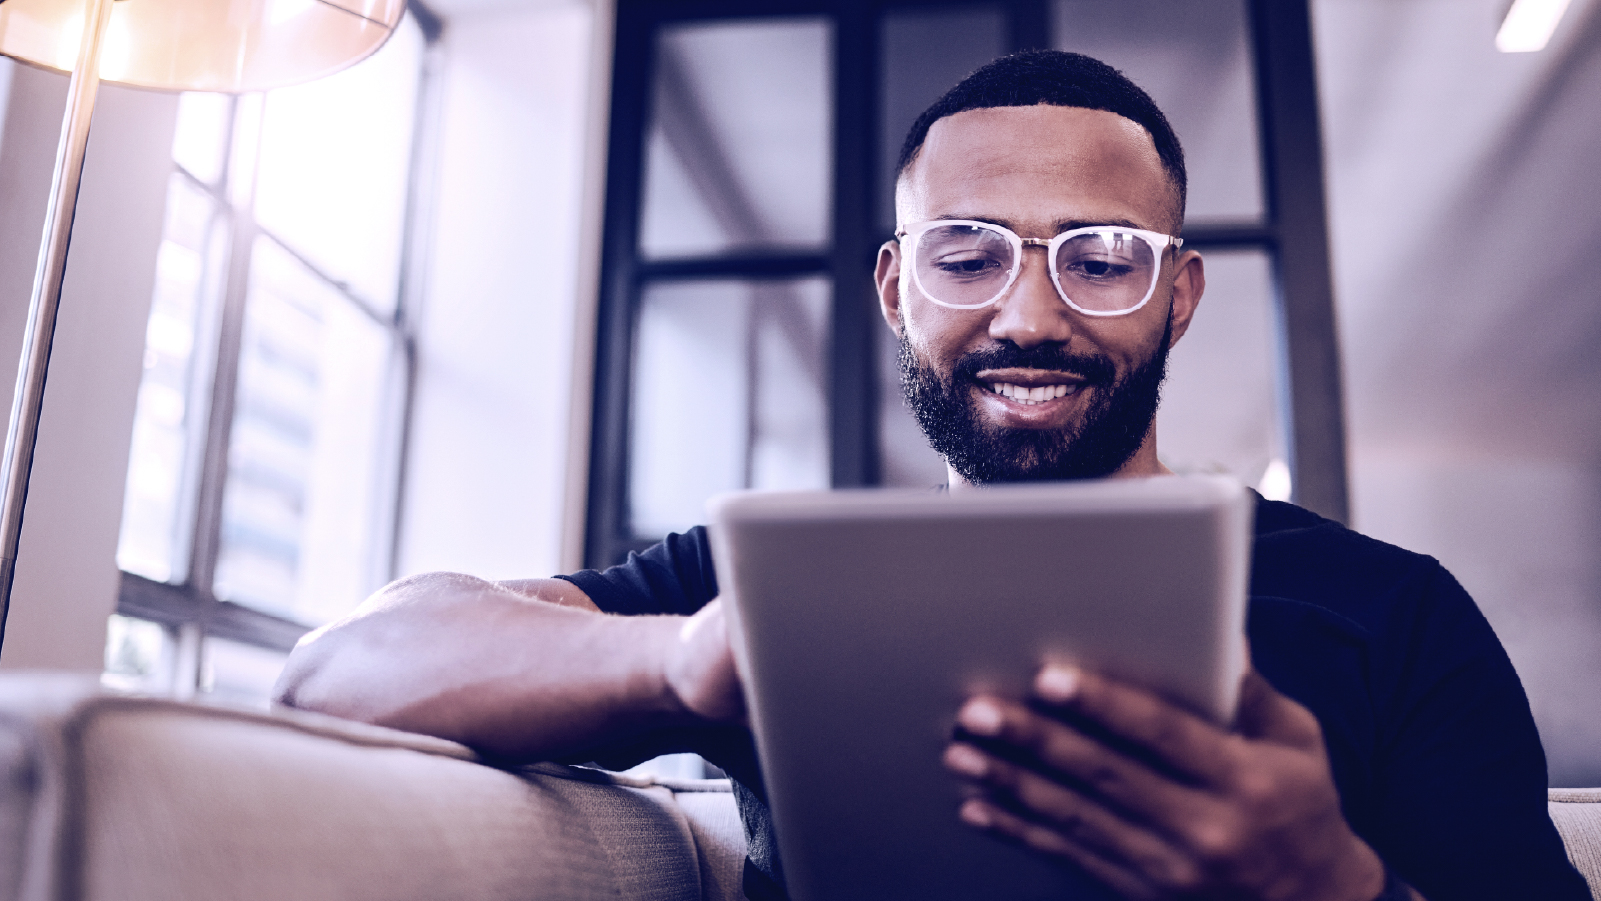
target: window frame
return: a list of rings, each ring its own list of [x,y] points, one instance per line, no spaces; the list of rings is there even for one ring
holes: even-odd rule
[[[618,0],[615,30],[600,290],[597,317],[584,561],[589,567],[611,566],[662,537],[632,534],[628,527],[632,357],[642,294],[651,282],[693,278],[765,279],[825,275],[832,283],[828,352],[831,485],[836,488],[879,485],[876,334],[879,329],[870,277],[882,235],[876,223],[881,24],[886,11],[972,7],[1004,10],[1011,52],[1051,45],[1053,5],[1049,0],[1000,0],[962,3],[936,0]],[[832,76],[834,129],[831,244],[821,253],[730,252],[687,259],[646,260],[638,252],[656,36],[662,28],[681,23],[799,17],[826,17],[834,29]],[[1245,0],[1253,62],[1263,199],[1260,223],[1185,227],[1186,246],[1204,251],[1259,250],[1270,258],[1279,323],[1281,425],[1296,502],[1341,522],[1348,520],[1345,432],[1338,341],[1335,326],[1310,0]]]
[[[173,172],[209,196],[226,232],[224,270],[217,282],[220,295],[205,302],[214,306],[214,331],[198,338],[214,342],[209,373],[195,373],[196,379],[212,379],[198,470],[187,475],[198,482],[193,509],[185,511],[191,529],[187,569],[180,582],[164,582],[121,571],[116,614],[156,622],[174,639],[180,661],[175,689],[181,694],[200,679],[199,650],[205,639],[212,637],[285,652],[315,626],[218,598],[213,591],[223,520],[223,508],[254,244],[264,237],[300,262],[306,271],[387,332],[400,354],[398,397],[399,422],[393,432],[395,480],[385,536],[388,577],[394,578],[417,372],[416,297],[422,286],[420,261],[428,161],[432,156],[438,94],[438,50],[443,20],[417,0],[408,0],[408,11],[423,37],[408,166],[398,292],[392,314],[380,312],[343,282],[324,273],[287,242],[256,222],[253,183],[241,193],[232,169],[242,157],[235,149],[241,105],[261,102],[255,97],[230,97],[224,173],[213,185],[173,163]]]

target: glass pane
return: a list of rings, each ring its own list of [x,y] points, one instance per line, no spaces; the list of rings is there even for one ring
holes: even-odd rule
[[[262,121],[256,204],[257,221],[332,278],[347,283],[356,295],[383,311],[394,309],[398,289],[413,122],[423,39],[409,18],[384,48],[361,63],[329,78],[268,93]]]
[[[383,526],[393,497],[396,362],[391,335],[275,244],[262,238],[255,247],[242,343],[215,587],[216,596],[315,626],[347,612],[384,579],[390,534]]]
[[[15,64],[10,58],[0,57],[0,146],[3,146],[6,117],[6,111],[9,103],[11,82]]]
[[[824,20],[809,19],[687,25],[663,28],[658,38],[653,113],[647,139],[640,251],[650,257],[709,254],[738,249],[819,248],[830,235],[831,157],[830,25]]]
[[[705,521],[705,500],[716,493],[750,487],[768,489],[819,489],[829,487],[825,346],[830,287],[825,279],[768,282],[704,281],[652,285],[643,294],[633,378],[630,466],[631,526],[637,536],[659,536]]]
[[[228,135],[232,117],[233,99],[226,95],[189,92],[180,95],[179,110],[173,146],[173,157],[175,162],[197,178],[211,185],[220,185],[229,148]]]
[[[213,199],[181,174],[170,178],[163,238],[158,251],[155,289],[148,323],[144,366],[136,406],[117,557],[119,568],[159,581],[181,583],[187,576],[199,452],[204,439],[210,391],[209,366],[217,286],[226,252],[226,230]]]
[[[882,36],[883,86],[881,103],[879,227],[887,234],[894,232],[894,175],[901,147],[914,120],[931,104],[972,71],[1007,52],[1007,19],[1003,9],[981,6],[898,11],[884,15]]]
[[[1192,222],[1261,220],[1263,208],[1251,54],[1244,0],[1122,0],[1113,4],[1100,0],[1055,0],[1054,46],[1083,53],[1113,65],[1148,92],[1168,117],[1184,148],[1189,182],[1188,219]]]
[[[287,653],[229,640],[209,636],[203,639],[199,689],[206,694],[208,701],[236,707],[266,711],[271,707],[272,689],[287,660]]]
[[[156,622],[113,614],[108,619],[102,683],[118,690],[151,694],[166,694],[171,691],[175,675],[176,653],[175,641],[167,628]]]
[[[1269,257],[1260,251],[1209,252],[1205,257],[1207,286],[1189,330],[1172,351],[1158,419],[1158,447],[1162,461],[1178,472],[1222,472],[1231,474],[1275,499],[1288,499],[1289,489],[1278,394],[1279,360],[1276,305]]]

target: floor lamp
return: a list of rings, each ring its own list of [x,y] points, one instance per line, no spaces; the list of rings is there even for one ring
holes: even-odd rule
[[[370,55],[385,42],[403,16],[406,0],[0,0],[0,54],[32,65],[72,73],[0,470],[0,645],[10,604],[27,491],[82,168],[98,86],[101,81],[159,90],[246,93],[305,82],[334,73]]]

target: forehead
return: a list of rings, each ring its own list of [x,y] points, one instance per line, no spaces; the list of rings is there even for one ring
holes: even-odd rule
[[[986,219],[1048,235],[1066,223],[1125,223],[1164,232],[1177,230],[1177,194],[1148,133],[1137,123],[1107,111],[1043,105],[969,110],[938,120],[930,129],[920,153],[897,184],[897,216],[901,224],[951,217]]]

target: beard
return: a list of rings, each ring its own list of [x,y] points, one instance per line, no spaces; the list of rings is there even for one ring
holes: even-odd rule
[[[1172,324],[1170,319],[1157,348],[1145,362],[1118,378],[1113,362],[1098,354],[1072,354],[1054,343],[1025,349],[1008,342],[962,355],[948,379],[940,377],[916,355],[901,327],[897,357],[904,397],[931,445],[960,476],[974,484],[1082,479],[1108,476],[1128,462],[1150,431],[1159,403],[1161,386],[1165,378]],[[1028,368],[1075,373],[1085,380],[1079,389],[1096,388],[1091,403],[1078,422],[1058,430],[990,428],[981,423],[971,390],[985,390],[976,379],[977,372],[1005,368]]]

